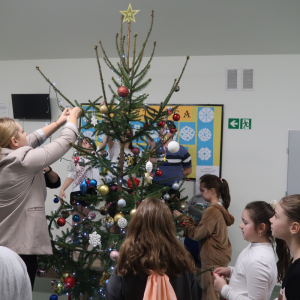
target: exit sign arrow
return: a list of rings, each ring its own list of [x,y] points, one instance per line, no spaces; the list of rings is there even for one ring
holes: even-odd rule
[[[229,118],[228,121],[228,129],[239,129],[239,118]]]

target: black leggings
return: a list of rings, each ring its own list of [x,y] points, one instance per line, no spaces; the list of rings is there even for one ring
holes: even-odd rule
[[[31,282],[32,290],[33,290],[35,278],[37,270],[37,255],[19,255],[25,263],[26,267],[27,267],[27,271]]]

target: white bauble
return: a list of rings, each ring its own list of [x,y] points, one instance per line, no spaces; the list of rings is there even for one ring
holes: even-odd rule
[[[146,163],[146,170],[149,174],[151,172],[153,168],[153,164],[149,161]]]
[[[126,206],[126,201],[122,198],[120,199],[119,199],[117,203],[120,208],[122,208]]]
[[[180,147],[179,143],[178,143],[175,141],[171,141],[168,145],[168,149],[171,153],[175,153],[179,151]]]
[[[123,229],[127,227],[128,223],[126,219],[124,218],[120,218],[117,223],[119,227]]]
[[[178,190],[179,188],[179,183],[176,182],[172,184],[172,189],[174,190]]]

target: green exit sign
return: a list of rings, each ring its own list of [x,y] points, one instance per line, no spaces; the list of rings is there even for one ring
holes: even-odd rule
[[[236,118],[229,118],[228,121],[228,129],[241,129],[250,130],[252,125],[252,119],[246,118],[240,118],[242,119]]]

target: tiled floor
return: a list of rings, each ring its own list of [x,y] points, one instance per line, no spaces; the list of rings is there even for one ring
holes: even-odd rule
[[[42,278],[36,277],[36,278],[33,295],[33,300],[49,300],[50,295],[54,293],[53,292],[51,284],[51,279],[47,278]],[[278,297],[280,286],[275,286],[272,295],[270,299],[272,300]],[[67,296],[61,296],[60,295],[59,300],[67,300]],[[96,297],[93,299],[97,299]]]

